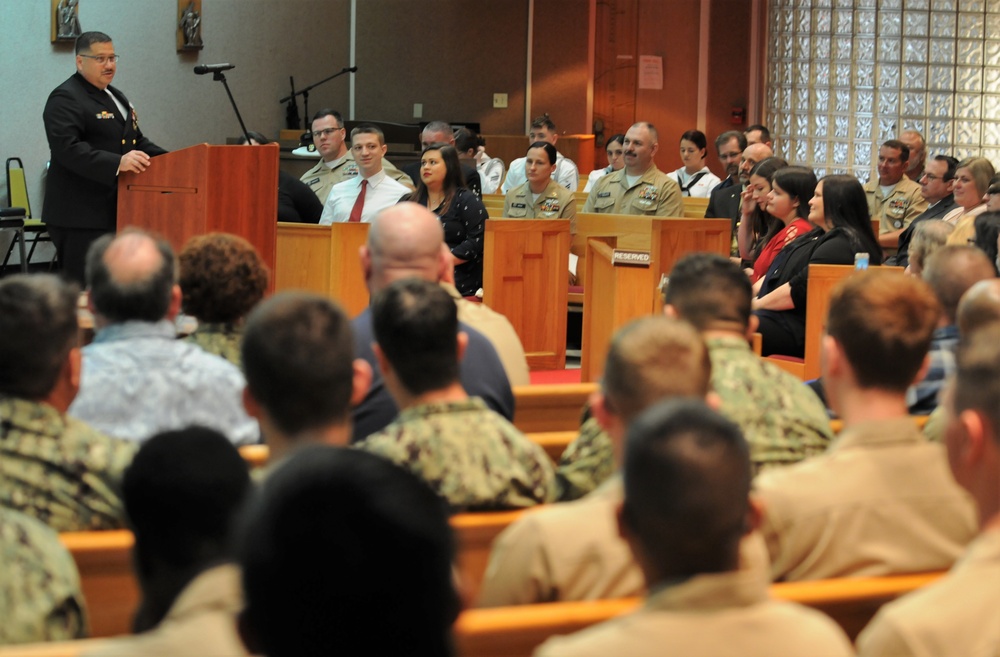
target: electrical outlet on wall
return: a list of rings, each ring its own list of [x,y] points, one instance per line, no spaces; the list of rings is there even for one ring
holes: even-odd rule
[[[508,107],[508,93],[493,93],[493,107],[495,108],[504,109]]]
[[[423,110],[422,103],[414,103],[413,108],[413,118],[422,118]]]

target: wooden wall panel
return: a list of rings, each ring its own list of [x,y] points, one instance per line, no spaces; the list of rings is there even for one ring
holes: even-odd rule
[[[721,177],[724,169],[719,161],[713,144],[716,137],[723,132],[735,129],[742,131],[746,129],[748,123],[733,124],[730,119],[732,107],[742,107],[749,113],[750,63],[750,27],[752,3],[748,0],[712,0],[710,19],[710,44],[708,66],[708,102],[705,131],[710,144],[708,166]]]
[[[357,44],[356,117],[406,123],[422,120],[413,118],[413,103],[423,103],[423,120],[479,121],[483,132],[506,134],[522,134],[524,126],[528,0],[436,0],[431,3],[415,3],[410,0],[364,0],[357,3]],[[493,92],[509,93],[509,109],[492,109]]]
[[[592,0],[545,0],[535,3],[533,30],[532,87],[530,118],[547,112],[555,123],[560,134],[589,134],[592,130],[587,99],[590,82],[589,53],[592,46],[589,31],[589,13]],[[589,172],[593,167],[579,164],[581,171]]]

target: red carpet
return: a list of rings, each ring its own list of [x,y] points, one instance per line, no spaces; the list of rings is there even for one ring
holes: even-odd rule
[[[541,371],[530,371],[530,383],[534,385],[576,383],[581,383],[581,370],[578,368],[574,369]]]

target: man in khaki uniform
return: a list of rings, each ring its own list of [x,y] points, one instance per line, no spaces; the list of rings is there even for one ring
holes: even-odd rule
[[[353,155],[347,145],[345,128],[341,114],[333,109],[323,108],[315,114],[311,124],[312,139],[321,160],[300,178],[317,196],[321,203],[325,203],[334,185],[357,176],[359,171]],[[382,167],[388,177],[413,190],[413,183],[409,176],[383,158]]]
[[[880,220],[879,242],[882,247],[893,248],[897,246],[900,234],[913,220],[927,209],[927,202],[921,193],[921,186],[904,175],[909,163],[910,149],[900,140],[887,140],[879,149],[877,170],[879,178],[870,180],[864,185],[871,217]]]
[[[599,213],[683,217],[683,204],[679,186],[663,172],[657,169],[653,160],[658,148],[658,134],[653,124],[641,122],[633,125],[626,133],[624,143],[625,166],[622,170],[606,175],[595,184],[584,206],[583,213]]]
[[[625,448],[624,497],[615,512],[619,532],[640,565],[649,593],[640,609],[570,636],[550,639],[535,652],[536,657],[582,657],[616,655],[647,657],[663,655],[739,655],[746,657],[852,656],[850,641],[831,619],[818,611],[770,598],[766,571],[740,566],[741,542],[760,517],[749,500],[750,476],[748,449],[738,427],[709,409],[703,402],[688,399],[662,402],[638,417],[628,429]]]
[[[644,586],[641,573],[615,527],[614,511],[622,498],[621,476],[615,476],[581,500],[542,509],[519,519],[496,538],[481,589],[479,605],[488,606],[621,597],[639,594]],[[632,418],[665,397],[704,397],[708,394],[710,373],[705,347],[696,331],[684,322],[653,316],[632,322],[614,335],[606,360],[602,389],[591,397],[593,417],[587,424],[604,427],[610,435],[608,469],[617,471],[624,434]]]
[[[978,508],[980,533],[943,580],[884,607],[857,640],[862,657],[889,655],[896,657],[924,655],[1000,655],[1000,625],[997,621],[1000,608],[1000,446],[1000,325],[995,322],[973,332],[959,350],[957,375],[945,396],[947,449],[952,473],[959,484],[974,497]]]
[[[931,337],[940,316],[940,305],[928,285],[921,280],[884,270],[857,272],[834,288],[822,347],[823,378],[830,407],[844,420],[844,430],[826,453],[789,467],[761,473],[754,485],[763,509],[762,531],[767,542],[774,580],[803,580],[858,576],[877,576],[948,568],[975,533],[974,509],[969,496],[954,483],[942,445],[927,443],[907,413],[906,389],[924,374]],[[900,308],[908,309],[901,318]]]

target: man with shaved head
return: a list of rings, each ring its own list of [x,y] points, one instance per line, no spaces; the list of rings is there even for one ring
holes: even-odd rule
[[[514,400],[511,384],[527,384],[527,367],[523,349],[507,319],[485,307],[473,308],[474,304],[462,301],[454,287],[450,252],[445,244],[440,221],[427,208],[408,201],[388,208],[379,213],[372,222],[366,245],[359,250],[369,292],[374,295],[396,280],[411,277],[441,283],[458,304],[462,330],[469,334],[469,344],[460,365],[460,381],[470,396],[481,396],[488,406],[509,420],[513,417]],[[368,395],[354,410],[353,440],[357,441],[385,427],[396,416],[397,408],[380,375],[372,347],[373,337],[371,310],[367,309],[353,321],[357,357],[367,360],[375,373]]]
[[[95,241],[87,255],[86,270],[90,307],[94,315],[96,334],[94,342],[83,349],[83,369],[79,392],[68,413],[115,437],[142,441],[157,433],[197,424],[218,430],[236,444],[257,442],[259,435],[257,423],[246,415],[240,402],[245,380],[237,367],[193,344],[177,340],[173,321],[181,307],[181,291],[177,281],[177,260],[169,244],[141,230],[129,229],[116,236],[106,235]]]

